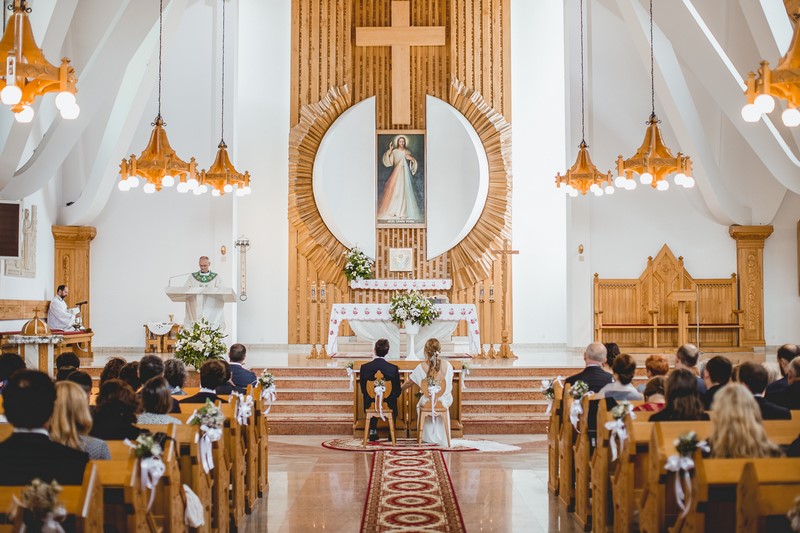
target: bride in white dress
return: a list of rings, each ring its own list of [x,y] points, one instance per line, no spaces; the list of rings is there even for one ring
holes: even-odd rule
[[[452,386],[454,372],[453,367],[449,362],[440,358],[441,347],[438,339],[429,339],[424,346],[425,361],[419,364],[410,375],[410,381],[406,381],[403,385],[403,389],[410,387],[415,384],[420,388],[425,379],[429,377],[435,377],[439,381],[443,380],[445,384],[444,391],[436,395],[436,399],[441,401],[448,409],[453,403]],[[447,438],[445,425],[442,417],[438,416],[427,420],[423,429],[422,441],[447,447]],[[419,398],[417,406],[418,420],[422,409],[426,408],[430,409],[430,398],[424,395]]]

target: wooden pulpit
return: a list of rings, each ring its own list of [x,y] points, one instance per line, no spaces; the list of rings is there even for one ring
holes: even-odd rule
[[[688,342],[688,314],[687,303],[697,302],[697,292],[693,289],[681,289],[670,292],[667,296],[670,301],[677,302],[678,306],[678,346],[682,346]]]

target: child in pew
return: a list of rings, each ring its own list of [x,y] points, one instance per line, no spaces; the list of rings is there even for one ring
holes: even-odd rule
[[[187,373],[185,365],[181,360],[173,358],[164,362],[164,376],[167,380],[171,388],[171,393],[173,396],[178,395],[185,396],[186,394],[182,388],[185,384]]]
[[[656,412],[662,410],[665,405],[665,396],[666,378],[660,375],[654,377],[648,381],[645,387],[644,392],[645,403],[635,407],[633,411],[643,411]]]
[[[722,388],[715,396],[712,406],[714,412],[713,429],[709,441],[711,449],[711,457],[718,458],[757,458],[780,457],[784,455],[780,447],[770,441],[763,426],[761,412],[758,405],[751,392],[743,385],[736,383],[731,383]]]
[[[109,447],[104,441],[88,435],[92,427],[93,422],[84,389],[76,383],[71,381],[56,382],[56,399],[50,424],[51,428],[51,440],[74,449],[87,452],[91,460],[106,460],[111,459]]]
[[[710,420],[709,415],[704,411],[698,390],[697,377],[689,370],[682,368],[671,371],[667,379],[666,386],[666,404],[664,408],[650,417],[650,422],[677,421]]]

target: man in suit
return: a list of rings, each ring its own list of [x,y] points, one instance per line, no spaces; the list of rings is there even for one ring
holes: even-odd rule
[[[399,370],[397,366],[385,360],[385,356],[389,351],[390,347],[388,339],[380,339],[375,343],[374,350],[374,358],[369,362],[361,366],[360,371],[360,385],[364,400],[365,411],[372,405],[373,400],[367,393],[367,383],[375,379],[378,370],[383,374],[384,380],[391,383],[392,389],[389,395],[384,397],[384,401],[392,410],[394,416],[397,417],[397,399],[400,395],[401,389]],[[377,426],[378,418],[372,418],[370,421],[369,436],[369,441],[377,441],[378,437]]]
[[[760,408],[763,420],[787,419],[791,419],[791,414],[789,410],[783,407],[774,404],[766,400],[763,394],[768,382],[768,374],[766,369],[760,364],[751,361],[747,361],[739,366],[739,381],[747,387],[753,394]]]
[[[702,396],[703,405],[706,410],[710,410],[716,393],[730,381],[733,367],[731,361],[727,358],[723,356],[716,356],[707,361],[703,374],[704,383],[706,387],[706,392]]]
[[[784,344],[777,350],[777,359],[782,376],[782,378],[768,385],[766,389],[765,396],[768,397],[784,390],[788,386],[787,373],[790,362],[796,357],[800,356],[800,347],[793,344]]]
[[[607,354],[607,348],[601,343],[595,342],[588,345],[583,355],[585,363],[585,368],[580,372],[566,379],[565,384],[573,385],[579,380],[585,382],[588,386],[590,392],[597,392],[605,386],[613,381],[612,375],[602,369],[602,365],[606,362]]]
[[[246,389],[248,385],[255,384],[257,380],[257,376],[252,371],[248,370],[243,366],[246,358],[246,347],[242,344],[236,343],[231,346],[229,350],[229,359],[231,368],[233,384],[237,387]]]
[[[56,393],[54,384],[47,374],[32,370],[20,370],[11,377],[3,392],[5,414],[9,422],[14,428],[13,434],[0,444],[0,453],[3,463],[0,473],[0,485],[28,485],[35,477],[49,483],[54,479],[63,485],[78,485],[82,483],[85,467],[89,460],[87,453],[51,441],[47,427],[50,418],[53,412]]]
[[[800,410],[800,356],[793,359],[789,364],[787,370],[787,379],[788,385],[784,390],[767,397],[768,401],[791,410]]]
[[[707,389],[705,382],[701,377],[697,375],[697,369],[700,353],[699,349],[695,345],[687,343],[678,348],[676,354],[675,369],[686,369],[695,374],[697,382],[697,389],[701,397],[706,393]]]
[[[226,375],[226,371],[225,367],[221,361],[212,359],[205,362],[200,369],[200,391],[196,394],[183,399],[179,402],[182,404],[193,403],[205,403],[208,399],[215,403],[220,399],[215,392],[217,388],[225,382]]]

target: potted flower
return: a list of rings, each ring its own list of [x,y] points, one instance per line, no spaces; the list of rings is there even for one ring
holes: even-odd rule
[[[198,370],[207,359],[218,359],[226,353],[226,347],[222,340],[226,336],[217,328],[212,326],[202,319],[195,323],[189,328],[183,328],[178,334],[178,339],[175,348],[175,357],[183,362],[187,366],[191,365]]]
[[[346,258],[346,262],[343,270],[349,282],[364,279],[371,279],[373,276],[372,269],[375,261],[369,257],[357,247],[354,247],[345,253]]]
[[[390,316],[393,322],[399,326],[404,328],[409,337],[409,349],[407,359],[417,360],[414,344],[414,338],[419,332],[420,327],[429,325],[440,316],[440,310],[435,307],[431,300],[418,291],[413,290],[394,295],[390,301]]]

